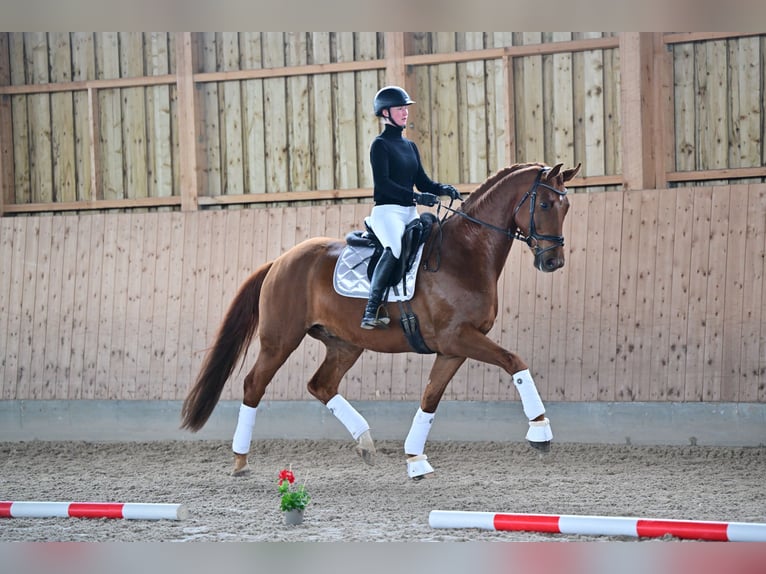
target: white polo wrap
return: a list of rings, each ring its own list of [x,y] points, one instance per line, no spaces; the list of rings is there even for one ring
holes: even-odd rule
[[[405,440],[404,447],[405,454],[412,455],[422,455],[424,451],[424,447],[434,419],[435,413],[426,413],[419,407],[412,421],[410,430]]]
[[[365,418],[340,394],[337,394],[327,402],[326,406],[333,414],[346,428],[355,440],[359,438],[364,432],[371,428]]]
[[[232,442],[232,449],[235,454],[247,454],[249,451],[253,429],[255,424],[257,407],[249,407],[243,403],[240,406],[237,423]]]
[[[528,419],[532,420],[545,412],[545,409],[529,370],[527,369],[513,374],[514,383],[519,393],[522,403],[524,412]]]

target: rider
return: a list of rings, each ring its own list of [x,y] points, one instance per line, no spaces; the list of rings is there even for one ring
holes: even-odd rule
[[[370,295],[361,324],[364,329],[387,326],[389,317],[378,317],[378,311],[392,271],[401,253],[401,241],[406,225],[419,217],[415,204],[431,207],[437,203],[439,195],[447,195],[454,199],[461,199],[460,194],[453,186],[432,181],[424,171],[416,144],[402,136],[408,117],[408,106],[415,103],[401,86],[386,86],[376,93],[373,104],[375,115],[383,119],[384,129],[373,141],[370,147],[370,158],[373,176],[375,204],[371,211],[370,226],[385,249],[372,274]],[[413,191],[414,185],[421,193]]]

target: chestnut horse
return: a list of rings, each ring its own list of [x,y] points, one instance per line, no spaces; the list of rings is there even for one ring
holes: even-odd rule
[[[457,211],[435,225],[423,252],[439,262],[437,267],[426,262],[418,276],[410,307],[418,318],[423,341],[436,356],[421,401],[404,444],[409,478],[418,479],[433,472],[423,449],[441,397],[457,370],[468,358],[498,366],[512,375],[530,426],[526,437],[531,445],[546,451],[553,435],[544,408],[526,363],[516,354],[504,349],[487,337],[498,312],[497,283],[515,238],[525,241],[534,255],[534,267],[543,272],[551,272],[564,266],[562,226],[569,206],[565,184],[580,170],[580,164],[570,169],[538,163],[525,163],[503,168],[480,185]],[[239,289],[204,360],[200,372],[182,407],[182,427],[195,431],[203,427],[217,404],[224,386],[257,332],[261,346],[254,366],[244,379],[244,393],[232,444],[235,457],[233,475],[249,472],[247,460],[258,405],[276,372],[307,334],[326,345],[326,357],[308,383],[308,392],[326,405],[357,441],[356,451],[368,465],[374,462],[375,448],[366,419],[337,391],[342,378],[366,349],[390,354],[413,351],[398,321],[401,313],[396,304],[390,305],[391,327],[366,331],[359,326],[366,301],[337,295],[333,287],[334,268],[345,242],[322,237],[306,240],[256,270]]]

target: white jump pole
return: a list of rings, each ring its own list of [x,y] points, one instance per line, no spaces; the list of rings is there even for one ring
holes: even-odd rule
[[[429,525],[433,528],[476,528],[503,531],[523,531],[580,535],[621,536],[657,538],[669,535],[679,538],[686,539],[715,541],[766,542],[766,523],[721,522],[594,516],[530,514],[511,514],[484,512],[432,510],[429,515]]]
[[[0,518],[39,518],[62,517],[91,518],[104,518],[150,520],[182,520],[188,518],[188,510],[183,504],[135,503],[75,502],[28,501],[0,501]]]

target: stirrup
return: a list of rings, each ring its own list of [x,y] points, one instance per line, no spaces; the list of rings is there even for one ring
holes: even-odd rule
[[[383,305],[378,305],[375,316],[371,318],[366,312],[361,323],[361,328],[366,329],[373,329],[377,327],[381,327],[384,328],[388,326],[390,322],[390,318]],[[385,315],[381,316],[381,308],[383,311]]]

